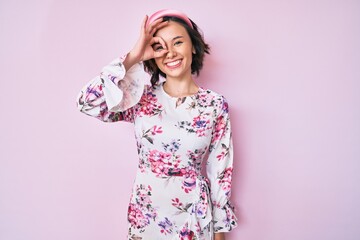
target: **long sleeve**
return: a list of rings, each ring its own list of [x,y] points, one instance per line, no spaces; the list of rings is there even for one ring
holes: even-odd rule
[[[237,226],[237,219],[234,213],[234,209],[230,202],[232,173],[233,169],[233,149],[231,129],[228,107],[227,100],[223,97],[221,97],[221,102],[218,107],[216,113],[215,125],[213,129],[211,143],[209,149],[209,154],[206,169],[208,178],[210,182],[210,186],[211,198],[213,206],[213,214],[214,232],[226,232],[230,231]]]
[[[102,121],[107,122],[125,121],[132,122],[134,121],[134,110],[133,108],[140,99],[144,90],[145,74],[142,63],[138,63],[133,66],[126,72],[123,62],[125,57],[115,59],[109,64],[104,67],[99,75],[94,78],[82,88],[77,97],[77,106],[80,111],[90,116],[97,118]]]

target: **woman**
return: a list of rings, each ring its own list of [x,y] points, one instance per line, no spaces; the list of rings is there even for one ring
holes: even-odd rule
[[[232,230],[238,224],[229,200],[230,196],[233,156],[230,123],[227,103],[224,97],[210,90],[206,90],[198,86],[193,79],[192,74],[199,74],[203,64],[204,55],[209,52],[209,47],[204,41],[196,24],[184,14],[175,10],[161,10],[144,19],[139,39],[132,50],[125,56],[115,60],[103,68],[102,72],[83,88],[78,97],[78,109],[84,113],[106,122],[126,121],[134,124],[139,157],[139,165],[128,209],[129,232],[128,239],[158,240],[163,239],[210,239],[221,240],[225,239],[224,233]],[[145,70],[151,74],[151,85],[144,84]],[[201,164],[205,160],[207,177],[201,176]]]

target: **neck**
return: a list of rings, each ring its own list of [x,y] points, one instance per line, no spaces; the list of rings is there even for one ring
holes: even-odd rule
[[[173,79],[167,79],[163,86],[164,91],[169,95],[175,97],[183,97],[187,96],[192,95],[198,92],[199,88],[195,82],[191,77],[189,80],[178,81]]]

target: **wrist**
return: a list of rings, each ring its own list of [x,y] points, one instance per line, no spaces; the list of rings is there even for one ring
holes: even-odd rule
[[[214,240],[225,240],[225,234],[222,232],[218,233],[215,233],[214,236]]]
[[[123,63],[125,67],[126,71],[128,71],[132,66],[141,61],[141,59],[134,54],[133,51],[130,51],[126,56],[126,57]]]

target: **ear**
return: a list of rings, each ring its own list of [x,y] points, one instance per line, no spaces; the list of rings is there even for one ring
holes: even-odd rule
[[[195,54],[196,54],[196,51],[193,45],[192,49],[192,53]]]

